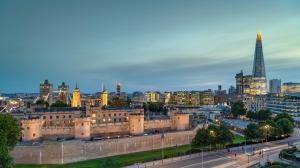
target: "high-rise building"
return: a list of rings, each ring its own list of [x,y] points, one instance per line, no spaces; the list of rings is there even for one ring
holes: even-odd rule
[[[74,90],[73,89],[72,102],[72,107],[80,107],[81,105],[81,100],[80,91],[76,83],[76,86]]]
[[[261,34],[259,31],[257,34],[256,40],[256,44],[254,57],[253,68],[252,77],[252,81],[250,87],[250,94],[253,95],[265,95],[267,92],[267,84],[265,68],[263,52],[262,43],[262,39]]]
[[[281,91],[281,80],[279,79],[273,79],[269,81],[269,92],[273,94],[279,94]]]
[[[58,86],[58,99],[63,102],[67,104],[69,103],[69,86],[64,83],[66,82],[62,82],[62,84]]]
[[[235,79],[236,77],[236,91],[237,95],[242,96],[240,95],[249,94],[250,92],[250,87],[252,79],[252,75],[244,75],[242,70],[240,73],[236,74]]]
[[[46,101],[50,104],[52,103],[54,94],[53,93],[53,85],[47,80],[45,80],[44,83],[40,84],[40,98]]]
[[[286,83],[283,83],[282,87],[281,88],[281,92],[286,94],[293,93],[300,93],[300,83],[297,83],[290,82]]]
[[[107,106],[108,104],[108,93],[104,84],[102,85],[101,100],[102,106]]]
[[[117,97],[119,97],[120,99],[121,93],[121,85],[118,81],[116,87],[116,93]]]

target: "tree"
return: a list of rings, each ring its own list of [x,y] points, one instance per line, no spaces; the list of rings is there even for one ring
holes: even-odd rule
[[[236,101],[238,102],[234,102],[231,107],[231,114],[235,117],[237,117],[241,115],[245,115],[246,113],[246,108],[243,102],[241,101]]]
[[[41,105],[46,107],[47,109],[49,107],[49,103],[46,101],[42,99],[38,99],[40,100],[37,100],[35,104],[37,105]]]
[[[266,120],[267,120],[271,119],[271,115],[272,115],[271,111],[267,110],[261,110],[257,112],[249,112],[247,113],[247,117],[253,119],[261,121]]]
[[[192,141],[192,146],[195,147],[199,147],[199,146],[203,148],[204,147],[209,145],[209,134],[208,129],[204,128],[202,128],[198,130],[193,140]]]
[[[284,118],[288,119],[291,123],[294,123],[295,122],[293,118],[287,113],[279,113],[281,114],[277,114],[274,119],[275,123],[276,122],[280,119]]]
[[[293,133],[293,127],[292,123],[289,119],[285,118],[280,118],[282,119],[278,119],[276,122],[276,123],[281,129],[284,135],[285,134],[289,134]]]
[[[244,133],[247,140],[251,140],[258,139],[259,137],[258,132],[258,128],[259,128],[257,124],[251,123],[250,124],[249,123],[245,129],[244,128]]]
[[[12,161],[13,161],[12,157],[9,155],[9,151],[13,149],[15,146],[17,144],[20,133],[20,128],[18,122],[14,117],[9,114],[0,114],[0,167],[3,168],[11,168],[13,163]]]
[[[232,132],[228,129],[228,127],[222,124],[223,125],[220,125],[218,130],[216,131],[218,132],[217,135],[217,140],[218,144],[222,144],[220,145],[225,146],[225,144],[230,143],[234,142],[233,141],[234,136]]]
[[[69,107],[69,105],[59,100],[54,103],[50,105],[52,106],[50,107]]]
[[[282,130],[275,122],[271,120],[266,120],[268,121],[261,122],[257,125],[259,126],[258,133],[261,139],[262,138],[273,138],[277,136],[280,136],[283,132]]]

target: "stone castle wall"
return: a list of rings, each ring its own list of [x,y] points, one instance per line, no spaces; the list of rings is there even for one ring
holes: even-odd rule
[[[141,136],[126,138],[106,140],[94,141],[84,141],[78,140],[59,142],[45,142],[41,145],[37,146],[22,146],[18,145],[11,153],[14,158],[15,163],[24,163],[47,164],[60,164],[105,157],[122,154],[158,149],[162,148],[162,137],[160,133],[155,135]],[[163,140],[164,147],[169,147],[173,146],[186,144],[190,143],[195,135],[197,128],[192,131],[185,131],[165,133]]]
[[[171,128],[172,126],[172,121],[169,119],[162,119],[160,120],[145,120],[144,125],[144,129],[147,130],[152,130],[164,128]]]
[[[109,134],[117,133],[128,134],[129,132],[129,123],[127,122],[123,122],[121,123],[115,123],[99,124],[93,124],[91,127],[91,134],[93,135],[106,134],[104,135]]]

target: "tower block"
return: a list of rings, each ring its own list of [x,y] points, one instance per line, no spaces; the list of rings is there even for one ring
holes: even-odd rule
[[[21,120],[22,128],[22,140],[25,141],[30,141],[39,140],[42,136],[41,129],[42,125],[42,121],[39,119],[24,119],[26,120]]]
[[[135,135],[140,135],[144,133],[144,114],[142,113],[134,113],[129,115],[129,124],[130,134]]]

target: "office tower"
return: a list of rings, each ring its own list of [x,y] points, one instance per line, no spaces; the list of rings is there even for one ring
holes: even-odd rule
[[[64,83],[66,82],[62,82],[62,84],[58,86],[58,99],[63,102],[67,104],[69,103],[69,86]]]
[[[121,85],[118,81],[116,87],[116,93],[117,97],[119,97],[120,99],[121,93]]]
[[[72,107],[80,107],[81,105],[81,100],[80,91],[76,83],[76,86],[74,90],[73,89],[72,102]]]
[[[244,75],[242,70],[240,73],[236,74],[235,79],[236,77],[236,94],[240,96],[244,95],[245,94],[249,94],[250,92],[250,87],[252,80],[252,75]]]
[[[102,85],[101,100],[102,106],[107,106],[108,104],[108,93],[104,84]]]
[[[279,79],[273,79],[269,81],[269,92],[273,94],[279,94],[281,91],[281,80]]]
[[[263,51],[262,44],[262,39],[261,34],[259,31],[257,34],[256,41],[255,52],[254,56],[253,69],[252,76],[252,80],[250,88],[250,94],[253,95],[264,95],[267,93],[266,88],[267,90],[265,66],[264,61]]]
[[[45,101],[46,101],[50,104],[52,103],[54,94],[53,93],[53,85],[47,80],[45,80],[44,83],[40,84],[40,98],[44,100]]]

